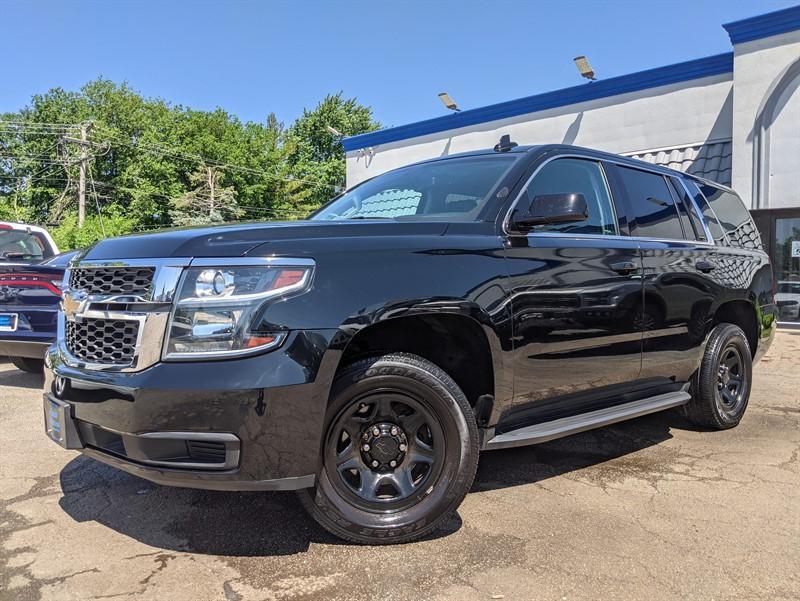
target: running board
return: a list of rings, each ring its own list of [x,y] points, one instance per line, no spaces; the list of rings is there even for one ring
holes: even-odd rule
[[[656,412],[684,404],[692,398],[688,392],[677,391],[590,412],[524,427],[497,435],[486,443],[485,449],[499,449],[541,443],[588,430]]]

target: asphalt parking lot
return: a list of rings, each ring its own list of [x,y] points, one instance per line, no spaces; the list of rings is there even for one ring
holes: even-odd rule
[[[457,514],[437,536],[415,544],[378,548],[345,545],[329,536],[306,517],[291,493],[224,493],[160,487],[56,447],[42,434],[41,378],[17,371],[8,363],[0,363],[0,599],[146,599],[239,601],[285,599],[709,599],[799,599],[800,587],[800,332],[782,332],[765,360],[758,365],[748,413],[739,428],[724,432],[695,431],[674,411],[534,447],[494,452],[482,456],[476,483]]]

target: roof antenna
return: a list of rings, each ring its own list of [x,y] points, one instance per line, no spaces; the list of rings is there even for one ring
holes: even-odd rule
[[[511,142],[510,135],[506,134],[501,136],[499,143],[494,146],[494,152],[505,152],[509,151],[519,145],[515,142]]]

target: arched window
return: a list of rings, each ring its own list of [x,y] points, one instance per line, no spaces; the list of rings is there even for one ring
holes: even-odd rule
[[[775,208],[800,206],[800,59],[783,72],[770,87],[759,111],[754,128],[753,163],[754,184],[753,189],[753,208]]]

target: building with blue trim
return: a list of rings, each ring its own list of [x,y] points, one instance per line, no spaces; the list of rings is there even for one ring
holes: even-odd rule
[[[780,280],[800,282],[800,257],[792,257],[792,247],[800,252],[800,5],[725,24],[733,48],[730,52],[579,85],[346,138],[343,142],[347,158],[347,183],[349,187],[383,172],[421,160],[493,146],[506,133],[518,144],[565,143],[601,149],[690,172],[734,187],[752,209],[764,241],[768,247]]]

